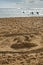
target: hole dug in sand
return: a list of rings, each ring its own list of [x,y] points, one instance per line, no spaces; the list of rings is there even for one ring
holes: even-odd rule
[[[12,44],[11,47],[13,49],[18,49],[27,48],[36,47],[37,45],[33,43],[25,42],[20,43],[22,42],[17,43],[19,44]]]

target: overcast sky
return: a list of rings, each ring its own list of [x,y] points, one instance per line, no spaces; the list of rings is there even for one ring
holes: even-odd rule
[[[0,8],[43,8],[43,0],[0,0]]]

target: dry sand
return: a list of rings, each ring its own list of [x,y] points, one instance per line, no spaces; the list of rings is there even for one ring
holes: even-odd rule
[[[0,18],[0,65],[43,65],[43,17],[19,17],[17,18]]]

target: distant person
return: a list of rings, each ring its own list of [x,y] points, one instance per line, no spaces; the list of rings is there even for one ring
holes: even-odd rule
[[[38,14],[39,16],[39,12],[35,12]]]
[[[32,16],[34,13],[35,12],[31,12]]]
[[[25,13],[24,10],[23,13]]]

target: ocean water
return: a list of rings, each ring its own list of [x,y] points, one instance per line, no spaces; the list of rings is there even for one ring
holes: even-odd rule
[[[7,17],[23,17],[36,16],[43,16],[43,8],[0,8],[0,18]]]

